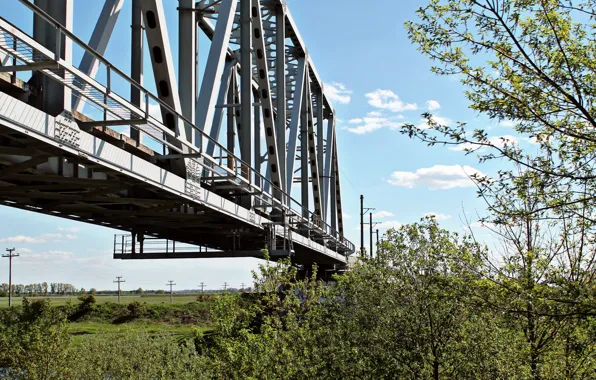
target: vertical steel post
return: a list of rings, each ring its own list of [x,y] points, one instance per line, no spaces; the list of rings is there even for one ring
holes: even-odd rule
[[[195,118],[196,88],[196,63],[197,50],[196,31],[197,25],[194,12],[195,4],[195,0],[179,0],[179,36],[178,40],[179,46],[178,52],[179,54],[178,69],[179,81],[179,92],[182,115],[189,121],[194,122]],[[185,125],[186,140],[194,145],[196,137],[195,132],[191,125]]]
[[[235,170],[234,154],[235,150],[235,108],[231,105],[233,105],[235,100],[236,76],[235,71],[230,81],[230,85],[228,90],[227,101],[228,105],[227,110],[227,149],[231,152],[231,156],[227,156],[228,169]]]
[[[240,87],[241,94],[240,99],[241,106],[240,111],[241,116],[238,124],[240,147],[240,155],[243,162],[252,167],[252,149],[254,130],[252,119],[252,61],[252,9],[253,1],[255,6],[260,6],[258,0],[240,0],[241,37],[240,38],[241,64]],[[247,208],[252,208],[252,196],[244,196],[241,200],[241,205]],[[246,178],[252,183],[254,181],[250,178]]]
[[[131,78],[142,86],[143,84],[143,44],[144,40],[143,35],[143,18],[140,0],[132,0],[131,36]],[[131,103],[141,108],[141,91],[133,85],[131,85]],[[130,136],[137,144],[141,144],[141,134],[140,130],[131,126],[130,129]],[[148,107],[148,103],[144,106]]]
[[[255,102],[253,111],[254,123],[254,159],[255,177],[254,182],[257,187],[261,187],[261,179],[259,175],[261,170],[262,159],[261,152],[261,108],[259,104],[259,96],[258,91],[253,91],[254,102]]]

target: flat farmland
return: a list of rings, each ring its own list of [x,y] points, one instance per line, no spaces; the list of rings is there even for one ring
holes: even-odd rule
[[[121,304],[127,304],[134,301],[144,302],[148,304],[169,304],[170,300],[169,295],[131,295],[121,296]],[[76,304],[80,302],[77,295],[71,296],[59,296],[37,297],[27,297],[31,300],[49,299],[54,307],[64,305],[70,300]],[[196,301],[198,294],[182,294],[178,295],[174,294],[173,299],[173,303],[180,304],[192,302]],[[107,302],[117,303],[119,298],[115,295],[97,295],[95,296],[97,303],[109,303]],[[8,297],[0,297],[0,308],[4,308],[8,307]],[[22,297],[13,297],[13,305],[20,305],[22,301]]]

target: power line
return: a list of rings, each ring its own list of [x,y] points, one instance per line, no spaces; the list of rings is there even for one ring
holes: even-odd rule
[[[17,257],[21,256],[17,253],[14,253],[15,249],[16,248],[12,248],[10,249],[6,249],[6,251],[10,253],[6,254],[3,254],[2,257],[9,258],[9,291],[8,289],[9,295],[9,307],[13,306],[12,305],[12,259],[13,257]]]
[[[122,280],[122,276],[117,276],[117,280],[112,282],[117,283],[118,283],[118,304],[120,304],[121,295],[121,291],[120,284],[123,282],[125,282],[125,280]]]
[[[173,302],[173,286],[177,284],[173,283],[173,280],[169,280],[169,283],[165,285],[168,286],[170,286],[170,304],[174,303]]]

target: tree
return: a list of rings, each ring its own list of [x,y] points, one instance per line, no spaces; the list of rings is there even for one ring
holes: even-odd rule
[[[135,294],[140,295],[144,294],[143,293],[143,290],[140,286],[135,292]]]
[[[91,295],[95,295],[97,292],[98,291],[94,288],[92,288],[89,290],[89,294]]]
[[[469,128],[464,122],[453,126],[442,125],[426,113],[429,128],[425,129],[410,125],[404,127],[403,132],[431,144],[458,144],[468,153],[477,152],[481,161],[504,158],[537,174],[534,184],[547,201],[544,206],[550,209],[573,210],[576,203],[585,203],[589,205],[583,218],[594,223],[596,172],[596,116],[595,112],[596,88],[594,84],[596,45],[592,30],[596,15],[593,10],[596,4],[596,0],[537,0],[515,1],[475,0],[432,0],[418,11],[419,21],[405,23],[410,37],[422,52],[438,63],[432,70],[439,75],[457,75],[465,87],[471,108],[495,120],[512,122],[516,132],[536,143],[537,151],[530,153],[522,149],[515,141],[521,138],[502,138],[492,135],[484,128]],[[481,194],[493,191],[514,191],[517,176],[513,170],[503,170],[494,182],[477,178]]]
[[[68,362],[66,356],[66,351],[69,345],[70,339],[66,325],[67,312],[57,308],[52,308],[48,300],[42,300],[31,302],[25,299],[21,308],[12,308],[10,312],[1,314],[0,333],[0,365],[3,369],[5,375],[12,379],[50,379],[66,377]]]

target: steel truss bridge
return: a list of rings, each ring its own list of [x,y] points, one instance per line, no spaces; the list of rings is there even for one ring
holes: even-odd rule
[[[335,111],[284,0],[106,0],[89,41],[84,41],[73,33],[74,7],[85,7],[88,0],[11,0],[33,19],[33,28],[28,32],[0,16],[0,201],[4,205],[127,231],[131,235],[114,237],[114,257],[118,259],[150,259],[261,256],[266,245],[272,258],[291,256],[296,263],[308,266],[315,262],[327,272],[344,267],[355,246],[344,238]],[[130,39],[130,51],[119,50],[120,60],[130,60],[129,75],[103,57],[124,5],[131,7],[132,21],[129,35],[117,37]],[[174,7],[178,14],[178,63],[176,68],[167,30],[164,7]],[[143,64],[146,51],[151,64]]]

